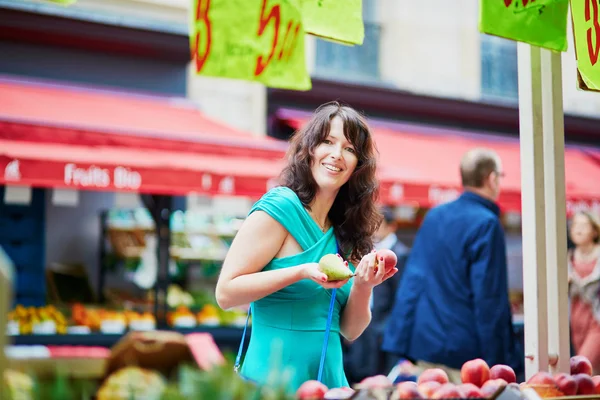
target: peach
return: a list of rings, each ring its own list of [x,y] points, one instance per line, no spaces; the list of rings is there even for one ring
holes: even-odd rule
[[[482,359],[474,359],[464,363],[461,369],[461,379],[463,383],[471,383],[478,387],[482,387],[485,382],[489,380],[490,376],[490,369],[487,363]]]
[[[471,383],[464,383],[462,384],[457,386],[461,394],[461,398],[469,399],[472,398],[484,398],[484,396],[480,388],[479,388],[475,385]]]
[[[456,399],[461,398],[461,393],[456,385],[449,383],[447,383],[440,386],[432,395],[431,399]]]
[[[550,373],[543,371],[539,371],[530,378],[527,382],[528,384],[535,385],[556,385],[556,383],[554,379]]]
[[[376,262],[376,264],[374,270],[376,273],[378,269],[379,260],[380,256],[384,258],[384,263],[386,270],[386,272],[390,270],[396,266],[397,262],[397,258],[396,254],[392,251],[388,249],[381,249],[377,251]]]
[[[484,397],[487,398],[491,397],[501,389],[507,386],[507,382],[502,379],[495,379],[493,380],[489,380],[483,384],[482,388],[481,386],[481,391]]]
[[[300,386],[296,392],[296,398],[300,400],[311,400],[324,399],[324,394],[328,391],[328,387],[322,383],[318,381],[314,380],[310,380],[305,382]]]
[[[576,375],[582,373],[592,376],[592,365],[588,358],[581,355],[577,355],[570,358],[570,371],[571,375]]]
[[[373,389],[388,388],[392,386],[392,382],[384,375],[378,375],[370,377],[364,378],[360,383],[361,387],[368,389]]]
[[[571,375],[564,373],[559,373],[554,376],[554,379],[558,388],[565,396],[569,396],[576,395],[577,391],[577,384],[575,380]]]
[[[592,377],[592,381],[594,382],[596,390],[596,394],[600,394],[600,376],[597,375]]]
[[[419,399],[424,398],[419,391],[416,382],[408,381],[397,384],[395,394],[390,399]]]
[[[493,366],[490,370],[490,379],[504,379],[508,383],[516,383],[516,375],[514,371],[509,365],[498,364]]]
[[[596,388],[593,380],[590,375],[584,373],[580,373],[573,376],[573,380],[574,379],[577,385],[577,395],[589,395],[596,394]]]
[[[435,391],[443,385],[437,381],[427,381],[422,383],[418,384],[418,389],[421,394],[424,398],[430,399]]]
[[[433,381],[439,382],[441,384],[445,384],[449,382],[448,374],[442,369],[438,368],[430,368],[432,369],[427,369],[422,372],[419,376],[417,383],[419,384],[424,382]]]

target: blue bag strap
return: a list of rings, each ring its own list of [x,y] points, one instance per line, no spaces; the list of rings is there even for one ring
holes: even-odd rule
[[[334,308],[337,291],[335,288],[331,290],[331,298],[325,332],[321,356],[318,373],[317,380],[321,382],[327,350]],[[251,312],[251,306],[249,306],[245,325],[243,331],[238,351],[234,365],[234,371],[237,373],[239,369],[244,346],[245,338],[247,331],[249,319]],[[339,255],[339,245],[336,240],[336,251]]]

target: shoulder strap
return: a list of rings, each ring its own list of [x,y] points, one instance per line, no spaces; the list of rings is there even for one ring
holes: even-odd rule
[[[331,298],[325,332],[317,379],[320,383],[321,382],[327,350],[332,320],[333,313],[337,291],[335,288],[331,290]],[[234,371],[237,373],[239,369],[244,346],[245,338],[248,326],[249,318],[251,314],[251,306],[249,306],[245,325],[243,331],[241,340],[234,365]],[[339,254],[339,245],[336,240],[336,250]]]

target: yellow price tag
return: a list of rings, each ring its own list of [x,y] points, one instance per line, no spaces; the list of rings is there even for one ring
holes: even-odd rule
[[[355,44],[362,45],[364,38],[364,27],[362,13],[362,0],[301,0],[302,4],[302,20],[306,33],[345,44]]]
[[[568,0],[480,0],[480,13],[479,28],[481,32],[506,38],[558,51],[567,51],[567,34]]]
[[[589,90],[600,91],[600,9],[599,0],[571,0],[571,10],[573,25],[577,63],[579,87],[585,90]]]
[[[192,0],[190,39],[192,60],[198,75],[257,81],[270,87],[300,90],[309,90],[311,86],[310,77],[306,68],[304,49],[304,33],[298,0]]]

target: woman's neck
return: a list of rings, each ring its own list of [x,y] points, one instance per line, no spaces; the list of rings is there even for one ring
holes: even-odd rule
[[[595,253],[596,247],[596,243],[592,242],[584,244],[582,244],[577,246],[577,251],[580,255],[584,257],[593,255]]]
[[[319,225],[324,229],[328,224],[328,215],[331,208],[335,200],[337,193],[327,193],[317,192],[312,202],[309,204],[310,208],[310,213]]]

